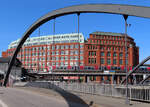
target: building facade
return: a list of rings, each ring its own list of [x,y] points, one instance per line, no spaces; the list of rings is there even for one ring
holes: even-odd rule
[[[17,57],[22,63],[25,68],[28,69],[32,69],[36,71],[47,71],[52,68],[50,67],[65,66],[83,66],[84,64],[84,37],[82,33],[73,33],[69,34],[64,34],[52,35],[36,37],[28,38],[24,44]],[[7,50],[6,52],[2,52],[2,55],[3,57],[12,56],[13,53],[16,48],[17,44],[18,44],[20,39],[14,41],[9,45]]]
[[[78,70],[86,72],[87,71],[100,71],[101,75],[97,76],[74,76],[68,77],[70,76],[61,77],[65,80],[71,80],[69,79],[78,80],[82,79],[84,81],[96,81],[102,83],[117,83],[119,84],[124,77],[125,79],[125,75],[118,75],[111,71],[116,71],[121,70],[119,71],[124,72],[125,66],[125,34],[120,33],[104,32],[92,32],[89,37],[86,41],[82,33],[61,34],[44,36],[28,38],[21,49],[17,57],[22,63],[23,67],[27,69],[40,72],[44,72],[52,70],[55,71],[67,71],[76,71]],[[128,69],[129,69],[135,66],[139,63],[139,47],[137,47],[135,41],[134,43],[134,39],[129,36],[127,36],[127,63]],[[2,56],[5,57],[12,56],[20,39],[17,40],[12,42],[9,46],[7,50],[8,51],[2,52]],[[141,78],[140,76],[136,79]]]
[[[84,58],[85,66],[101,66],[106,67],[109,69],[111,69],[111,67],[119,67],[124,68],[125,66],[125,34],[120,33],[104,32],[93,32],[92,34],[91,32],[89,39],[88,37],[88,41],[84,44],[85,48],[84,52],[85,60]],[[128,36],[127,37],[127,62],[128,68],[136,66],[139,62],[139,49],[134,41],[134,39]]]
[[[22,63],[24,68],[29,69],[31,69],[37,71],[48,71],[51,69],[58,67],[67,67],[64,69],[68,69],[73,66],[82,66],[82,70],[85,66],[90,66],[100,68],[98,67],[103,67],[107,69],[108,70],[112,70],[113,67],[119,67],[122,69],[126,68],[125,67],[125,34],[120,33],[104,32],[95,32],[91,33],[89,38],[85,41],[84,37],[82,33],[61,34],[36,37],[28,38],[24,44],[17,57]],[[134,41],[134,39],[129,36],[127,36],[127,62],[128,68],[131,68],[135,66],[139,63],[139,49]],[[5,57],[12,56],[13,53],[19,41],[19,39],[17,40],[12,42],[9,46],[7,50],[8,51],[2,52],[2,56]]]

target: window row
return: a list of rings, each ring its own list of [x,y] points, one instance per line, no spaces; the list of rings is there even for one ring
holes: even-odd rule
[[[115,65],[117,64],[117,59],[114,59],[112,60],[109,58],[106,60],[103,58],[100,59],[100,62],[101,64],[105,64],[105,61],[107,64],[110,65],[111,63],[111,62]],[[123,59],[119,59],[119,63],[121,65],[123,64]],[[128,64],[128,60],[127,60],[127,64]],[[112,61],[113,61],[113,62]]]
[[[112,41],[100,40],[92,40],[91,38],[90,43],[94,43],[104,45],[125,45],[125,42],[121,41]]]
[[[96,45],[88,45],[88,49],[93,49],[91,50],[95,49],[99,49],[98,48],[101,50],[109,50],[107,51],[113,50],[117,50],[122,51],[123,49],[123,47],[114,47],[108,46],[110,47],[100,46],[100,47]]]
[[[97,35],[93,35],[93,38],[102,39],[115,40],[124,40],[124,37],[114,36],[107,36]],[[127,39],[129,40],[128,37]]]
[[[88,63],[91,64],[96,64],[96,58],[88,58]]]
[[[111,52],[106,52],[108,53],[102,52],[100,54],[101,57],[103,57],[105,56],[106,53],[108,58],[109,57],[112,55]],[[117,53],[115,51],[113,54],[113,57],[117,57]],[[119,53],[119,57],[123,57],[123,53],[121,53],[123,52]],[[127,54],[127,56],[128,56],[128,55]]]
[[[31,68],[33,67],[37,67],[38,69],[42,68],[46,66],[52,65],[53,66],[60,66],[58,65],[62,66],[66,65],[65,66],[71,65],[69,66],[78,66],[79,62],[71,61],[70,63],[66,62],[52,62],[46,65],[46,63],[25,63],[24,66],[26,66],[27,68],[27,66]],[[83,65],[83,61],[82,62],[81,60],[80,65]]]
[[[20,55],[22,54],[18,54],[17,57],[22,57],[27,56],[25,57],[30,56],[45,56],[47,54],[48,55],[78,55],[79,53],[79,51],[77,50],[69,50],[71,51],[65,50],[67,51],[58,51],[46,52],[48,53],[44,52],[38,52],[40,53],[36,52],[32,53],[33,54],[29,53],[27,53]],[[80,55],[84,54],[83,53],[83,50],[80,50]],[[70,51],[70,54],[69,53]]]
[[[47,62],[48,61],[53,60],[59,61],[60,60],[79,60],[79,57],[77,56],[69,56],[71,57],[67,56],[63,56],[59,57],[57,56],[55,57],[47,57]],[[34,61],[45,61],[46,59],[45,57],[39,57],[41,58],[34,57],[36,58],[33,58],[29,59],[31,58],[19,59],[22,61],[29,61],[27,62]],[[80,56],[80,60],[83,60],[83,56]]]

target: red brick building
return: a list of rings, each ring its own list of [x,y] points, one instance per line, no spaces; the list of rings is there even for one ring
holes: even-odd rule
[[[84,57],[85,66],[104,66],[109,68],[110,67],[124,67],[125,65],[125,35],[121,33],[103,32],[93,32],[92,34],[91,32],[89,39],[88,37],[88,41],[85,44],[85,48],[84,53],[85,59]],[[128,36],[127,37],[127,44],[128,50],[127,61],[128,67],[132,67],[137,65],[139,62],[139,49],[134,41],[134,39]]]
[[[91,67],[97,68],[97,70],[101,70],[100,66],[101,67],[107,68],[102,71],[109,70],[111,71],[113,67],[118,67],[124,70],[125,64],[125,34],[120,33],[104,32],[94,32],[92,33],[91,33],[89,38],[85,42],[83,34],[74,33],[70,34],[64,34],[52,35],[46,36],[34,37],[27,39],[17,57],[22,62],[24,67],[28,69],[32,69],[36,71],[49,71],[49,69],[59,67],[66,67],[68,69],[75,66],[82,66],[82,70],[86,71],[85,70],[84,67],[88,68]],[[127,41],[128,53],[127,58],[128,68],[136,66],[139,62],[139,49],[134,41],[134,39],[129,36],[127,36]],[[86,75],[85,77],[81,77],[84,81],[89,80],[101,82],[102,81],[108,81],[113,84],[115,80],[115,83],[119,83],[125,76],[119,75],[112,75],[111,73],[107,74],[104,73],[103,75],[99,76],[91,76],[87,79]],[[20,40],[16,40],[11,43],[8,48],[6,52],[2,52],[2,57],[12,56],[13,53],[19,41]],[[74,77],[74,78],[79,79],[79,76],[78,78]]]
[[[34,37],[27,39],[17,57],[23,64],[23,66],[27,69],[32,69],[36,71],[45,71],[49,70],[50,67],[65,66],[83,66],[84,64],[84,57],[83,59],[84,53],[84,38],[83,34],[73,33],[69,34],[64,34],[52,35],[46,36]],[[2,52],[2,56],[5,57],[12,56],[13,53],[16,48],[17,44],[18,44],[19,40],[15,40],[17,41],[13,41],[9,46],[6,52]]]

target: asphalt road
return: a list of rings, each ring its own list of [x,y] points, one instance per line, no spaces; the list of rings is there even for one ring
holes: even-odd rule
[[[12,88],[1,88],[0,86],[0,107],[80,107],[84,107],[84,105],[81,105],[76,103],[72,103],[72,105],[71,106],[69,105],[68,104],[64,99],[60,99],[56,97],[51,96],[47,96],[40,94],[29,91],[24,90],[20,89]]]

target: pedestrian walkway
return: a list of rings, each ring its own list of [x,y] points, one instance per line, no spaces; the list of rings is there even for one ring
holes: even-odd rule
[[[91,106],[89,107],[150,107],[150,104],[148,103],[139,102],[135,101],[130,101],[130,105],[126,105],[125,103],[125,99],[118,98],[108,97],[95,95],[87,94],[73,92],[73,94],[78,96],[79,97],[89,105]],[[60,94],[55,91],[51,89],[38,88],[30,87],[21,87],[19,88],[24,89],[26,90],[35,92],[39,94],[43,94],[49,96],[54,96],[61,99],[64,99]],[[66,94],[66,95],[69,100],[69,101],[77,103],[82,103],[78,101],[73,97],[71,96]]]

